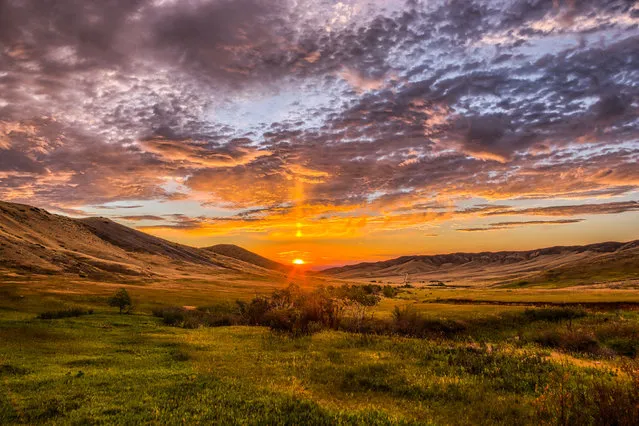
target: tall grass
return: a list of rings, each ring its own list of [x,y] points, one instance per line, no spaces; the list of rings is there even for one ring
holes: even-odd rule
[[[634,426],[639,424],[639,364],[636,360],[626,362],[623,366],[621,375],[614,374],[593,376],[583,375],[575,375],[566,369],[555,372],[541,394],[534,403],[538,418],[542,424],[557,425],[601,425]]]

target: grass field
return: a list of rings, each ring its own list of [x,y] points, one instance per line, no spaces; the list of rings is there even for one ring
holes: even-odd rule
[[[253,298],[257,294],[268,294],[281,285],[258,281],[216,282],[193,281],[120,284],[65,280],[62,276],[41,280],[6,280],[0,284],[0,421],[6,424],[380,424],[599,424],[607,419],[631,425],[637,417],[638,388],[639,312],[635,310],[585,310],[574,320],[557,319],[545,308],[484,302],[639,302],[638,291],[601,289],[570,290],[406,288],[394,298],[384,298],[366,314],[390,322],[396,306],[413,309],[426,319],[458,325],[453,331],[436,333],[420,338],[384,333],[378,335],[331,330],[295,337],[263,327],[236,326],[188,329],[167,326],[150,314],[154,308],[167,305],[196,307]],[[120,315],[106,304],[107,297],[123,286],[128,290],[136,307],[131,315]],[[46,320],[35,318],[42,312],[73,307],[93,310],[92,314],[71,318]],[[465,304],[454,303],[454,299],[467,299]]]

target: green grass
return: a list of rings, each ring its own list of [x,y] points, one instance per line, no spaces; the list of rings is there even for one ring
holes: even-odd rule
[[[47,281],[0,283],[0,423],[15,424],[516,424],[536,424],[553,419],[558,379],[568,374],[571,385],[597,389],[597,383],[613,383],[622,396],[629,385],[627,374],[619,370],[624,363],[636,362],[639,319],[637,312],[591,312],[570,322],[542,314],[526,316],[525,306],[467,305],[433,303],[437,298],[460,297],[462,291],[443,289],[411,289],[395,299],[385,299],[369,313],[379,318],[389,318],[394,306],[412,306],[428,319],[462,322],[466,328],[459,334],[422,339],[325,331],[298,339],[260,327],[243,326],[187,329],[165,326],[149,313],[154,307],[172,305],[208,306],[267,293],[276,286],[234,282],[226,290],[221,283],[186,282],[174,283],[136,283],[127,287],[136,308],[133,315],[118,315],[115,309],[106,306],[106,300],[120,285],[85,282],[70,282],[57,278]],[[466,297],[490,300],[554,300],[567,296],[544,290],[520,292],[501,290],[474,291]],[[577,351],[562,346],[566,333],[589,333],[602,351]],[[39,313],[70,308],[94,309],[93,315],[45,320],[35,318]],[[588,293],[577,295],[584,300],[635,299],[624,292]],[[545,342],[538,337],[545,333],[559,333]],[[590,401],[594,420],[599,404]]]

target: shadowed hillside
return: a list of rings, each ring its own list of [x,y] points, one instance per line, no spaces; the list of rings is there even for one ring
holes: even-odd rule
[[[88,218],[78,220],[87,227],[98,237],[108,242],[129,252],[143,253],[168,257],[173,260],[205,265],[212,265],[225,266],[219,262],[213,262],[208,254],[199,249],[174,243],[130,228],[112,221],[112,220],[100,217]]]
[[[271,270],[285,272],[289,270],[290,268],[280,263],[271,260],[245,249],[236,245],[230,244],[219,244],[214,246],[209,247],[202,249],[204,250],[231,258],[232,258]]]

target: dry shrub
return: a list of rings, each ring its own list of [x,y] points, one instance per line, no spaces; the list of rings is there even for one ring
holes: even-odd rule
[[[544,388],[544,392],[536,399],[535,406],[538,419],[542,424],[563,425],[602,425],[634,426],[639,424],[639,364],[636,360],[627,362],[622,368],[623,374],[619,375],[609,374],[600,374],[596,376],[574,375],[567,367],[553,375],[550,383]]]

